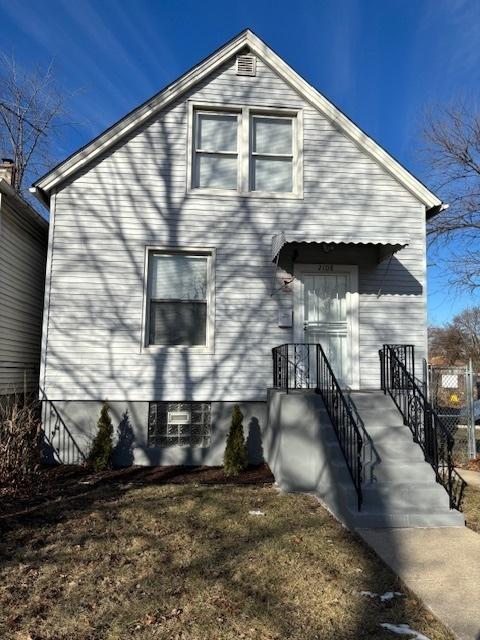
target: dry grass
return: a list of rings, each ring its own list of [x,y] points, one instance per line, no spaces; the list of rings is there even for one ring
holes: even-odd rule
[[[478,533],[480,533],[480,488],[469,485],[465,489],[462,508],[466,519],[466,525]]]
[[[380,622],[407,623],[433,640],[446,640],[452,637],[430,613],[398,583],[398,579],[355,537],[344,529],[310,496],[280,494],[272,487],[175,485],[132,485],[103,486],[2,522],[8,527],[0,542],[0,638],[7,640],[181,639],[186,640],[236,640],[240,638],[260,640],[330,640],[395,638],[378,626]],[[407,595],[384,604],[359,594],[363,589],[376,592],[401,591]],[[251,509],[260,509],[266,516],[248,515]]]

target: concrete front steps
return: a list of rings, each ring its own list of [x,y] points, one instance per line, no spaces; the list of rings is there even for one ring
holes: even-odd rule
[[[449,509],[449,497],[443,486],[436,482],[434,471],[425,460],[420,446],[413,441],[412,435],[390,397],[380,392],[351,392],[350,398],[364,424],[364,461],[363,504],[360,512],[357,508],[357,496],[342,451],[320,395],[306,391],[288,393],[278,390],[268,390],[268,424],[264,438],[264,454],[277,483],[283,490],[307,492],[316,495],[337,518],[351,528],[424,527],[464,526],[464,519],[462,513]]]
[[[360,513],[356,507],[356,495],[351,483],[341,481],[341,489],[347,505],[347,521],[356,528],[397,527],[429,527],[464,526],[464,517],[459,511],[449,508],[449,497],[444,487],[437,482],[431,465],[425,461],[421,447],[414,442],[411,432],[404,424],[400,413],[389,396],[380,391],[367,392],[351,392],[350,398],[363,422],[365,430],[365,450],[363,496],[363,504]],[[339,444],[330,440],[332,451]],[[335,454],[339,467],[341,462]]]

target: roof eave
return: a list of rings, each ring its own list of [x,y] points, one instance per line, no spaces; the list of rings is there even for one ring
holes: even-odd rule
[[[426,217],[427,221],[431,220],[432,219],[437,215],[443,211],[449,208],[449,204],[440,201],[440,204],[434,206],[426,209]]]
[[[48,209],[50,209],[50,194],[45,192],[44,190],[37,186],[33,186],[29,188],[29,192],[33,195],[38,199],[40,203]]]

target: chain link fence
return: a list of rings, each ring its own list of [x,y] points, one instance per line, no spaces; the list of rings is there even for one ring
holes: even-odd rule
[[[474,373],[471,362],[465,366],[447,366],[429,365],[427,380],[429,401],[453,437],[455,442],[453,453],[455,465],[461,465],[474,458],[480,453],[480,408],[479,395],[480,375]]]

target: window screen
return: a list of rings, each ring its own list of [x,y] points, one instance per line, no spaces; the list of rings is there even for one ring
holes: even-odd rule
[[[149,406],[148,447],[170,447],[174,446],[193,447],[202,447],[209,446],[211,437],[211,404],[206,402],[151,402]]]
[[[149,257],[148,290],[149,321],[148,330],[148,344],[153,345],[164,345],[205,346],[207,342],[207,288],[208,256],[196,256],[181,254],[169,255],[152,253]]]

